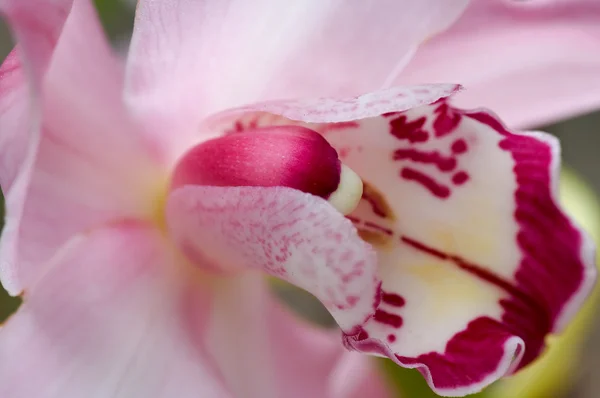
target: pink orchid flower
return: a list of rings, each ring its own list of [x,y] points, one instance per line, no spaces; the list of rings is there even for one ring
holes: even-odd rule
[[[388,357],[402,366],[418,368],[437,393],[455,396],[477,391],[502,376],[533,361],[543,348],[546,334],[559,330],[577,309],[594,282],[593,249],[589,240],[559,209],[555,197],[559,144],[541,133],[513,134],[488,111],[462,111],[447,101],[460,88],[452,83],[391,88],[354,97],[303,99],[331,93],[346,83],[351,91],[375,84],[381,76],[394,77],[421,41],[450,25],[466,7],[466,1],[393,1],[352,6],[318,0],[296,3],[271,1],[140,1],[134,35],[125,67],[112,56],[88,1],[3,0],[0,4],[15,32],[25,69],[14,52],[0,70],[1,181],[7,204],[7,219],[0,243],[1,280],[13,295],[24,291],[24,304],[0,331],[0,397],[65,397],[384,397],[386,392],[362,355],[340,352],[326,333],[299,323],[267,293],[263,274],[279,277],[310,292],[324,304],[340,326],[346,348]],[[345,69],[358,64],[350,82]],[[369,32],[355,28],[369,22]]]

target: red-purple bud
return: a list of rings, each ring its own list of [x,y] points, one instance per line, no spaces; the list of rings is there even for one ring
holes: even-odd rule
[[[261,186],[265,187],[282,186],[294,188],[320,197],[327,198],[338,189],[342,168],[337,152],[320,134],[307,128],[296,126],[275,126],[254,129],[205,141],[189,150],[178,162],[173,175],[171,185],[172,189],[185,185],[238,186]]]

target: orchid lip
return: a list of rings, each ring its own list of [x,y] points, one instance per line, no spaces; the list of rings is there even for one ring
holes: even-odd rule
[[[293,188],[325,199],[343,214],[348,214],[357,206],[362,194],[362,181],[350,168],[342,164],[335,149],[316,131],[298,126],[278,126],[252,129],[205,141],[195,146],[186,152],[176,165],[171,184],[171,190],[187,185],[224,186],[255,186],[270,187],[283,186]]]

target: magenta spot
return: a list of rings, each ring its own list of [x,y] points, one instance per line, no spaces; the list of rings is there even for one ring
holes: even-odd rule
[[[346,299],[347,304],[351,307],[354,307],[359,300],[359,297],[355,296],[347,296]]]
[[[393,158],[395,160],[409,160],[420,163],[433,164],[441,171],[452,171],[457,165],[456,159],[449,157],[445,157],[436,151],[430,152],[422,151],[415,149],[399,149],[394,151]]]
[[[438,183],[430,177],[423,173],[411,168],[406,167],[401,170],[400,176],[406,180],[410,181],[414,181],[420,184],[430,191],[434,195],[442,199],[447,199],[450,195],[450,189],[443,185]]]
[[[469,179],[469,175],[465,172],[464,171],[460,171],[453,175],[452,179],[453,183],[457,185],[461,185],[465,183]]]
[[[359,341],[364,340],[369,338],[369,334],[363,329],[362,328],[356,336],[356,340]]]
[[[403,323],[403,318],[398,315],[394,314],[378,309],[375,313],[373,317],[374,320],[380,323],[388,325],[392,327],[397,328],[401,327]]]
[[[466,141],[462,139],[458,139],[452,144],[451,149],[453,153],[457,154],[461,154],[466,152],[468,148],[467,145]]]
[[[389,305],[397,307],[401,307],[405,305],[405,299],[399,295],[392,293],[383,292],[382,295],[382,302],[383,302]]]
[[[390,121],[390,133],[397,138],[401,140],[407,140],[411,143],[426,142],[430,135],[422,129],[427,118],[423,117],[411,122],[407,122],[407,116],[403,115]]]
[[[390,343],[394,343],[396,340],[396,336],[392,334],[389,334],[387,337],[388,342]]]

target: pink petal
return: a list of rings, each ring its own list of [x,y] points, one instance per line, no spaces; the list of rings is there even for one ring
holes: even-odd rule
[[[88,1],[80,1],[74,5],[63,30],[42,85],[39,100],[42,124],[39,148],[33,148],[28,171],[24,170],[20,188],[13,196],[12,188],[7,199],[7,224],[2,236],[1,264],[5,265],[2,276],[8,290],[15,294],[30,282],[38,264],[52,256],[55,250],[73,235],[86,229],[132,215],[149,214],[155,210],[150,195],[162,183],[161,174],[151,159],[151,151],[146,142],[142,141],[127,116],[121,103],[122,71],[119,64],[113,59],[93,10]],[[24,105],[17,117],[39,117],[23,115]],[[14,129],[13,135],[23,134]]]
[[[340,361],[338,365],[333,371],[331,375],[331,385],[334,392],[332,397],[339,398],[391,397],[401,398],[397,395],[392,394],[384,384],[378,381],[381,376],[372,373],[372,363],[365,361],[365,357],[355,352],[346,352]]]
[[[6,194],[10,191],[18,175],[27,153],[28,131],[30,126],[29,119],[29,109],[28,92],[17,51],[13,50],[7,57],[0,68],[0,129],[1,133],[0,138],[0,185]]]
[[[184,186],[171,193],[167,206],[167,220],[171,234],[185,254],[201,268],[224,271],[260,270],[294,284],[312,293],[327,307],[343,330],[351,332],[371,315],[378,300],[379,284],[376,278],[375,256],[370,247],[358,237],[352,224],[323,199],[289,188]]]
[[[421,47],[395,84],[415,84],[453,81],[462,83],[467,89],[455,98],[457,104],[466,107],[488,107],[498,113],[509,126],[534,126],[553,122],[597,109],[600,105],[600,2],[593,0],[502,1],[475,0],[468,8],[464,15],[446,32],[434,38]]]
[[[20,50],[25,57],[30,77],[37,89],[41,84],[42,80],[52,56],[55,46],[71,8],[73,0],[30,0],[26,1],[18,0],[0,0],[0,10],[13,30],[16,39],[20,45]]]
[[[234,396],[238,397],[275,398],[285,397],[296,398],[314,397],[333,398],[356,398],[369,396],[375,398],[391,397],[390,391],[386,388],[381,375],[377,374],[375,364],[369,357],[346,351],[339,343],[338,331],[317,329],[296,319],[270,296],[265,281],[260,274],[246,274],[231,279],[225,279],[223,283],[214,287],[213,311],[206,341],[210,353],[215,357]]]
[[[297,321],[269,297],[264,280],[248,275],[228,280],[204,279],[185,266],[160,232],[139,223],[123,223],[75,238],[46,266],[45,273],[29,290],[23,306],[0,331],[0,396],[15,398],[146,397],[150,398],[225,397],[268,398],[291,397],[353,398],[366,388],[375,393],[374,398],[389,398],[382,381],[366,358],[347,357],[339,342],[339,334],[314,329]],[[345,375],[337,369],[349,367],[363,372],[354,376],[356,383],[340,390],[337,385]]]
[[[351,348],[389,356],[403,366],[418,367],[436,391],[446,395],[461,395],[479,390],[505,374],[532,361],[542,350],[546,335],[561,328],[579,307],[595,280],[593,246],[585,234],[572,223],[559,208],[555,199],[556,177],[559,168],[557,142],[540,133],[517,135],[509,132],[489,113],[459,111],[441,100],[433,104],[378,116],[363,109],[389,110],[345,104],[341,113],[309,107],[299,111],[276,105],[260,105],[246,108],[281,113],[290,118],[268,113],[227,113],[213,119],[212,127],[227,131],[234,126],[246,132],[246,126],[301,125],[321,132],[338,151],[342,160],[362,177],[365,184],[364,200],[350,217],[363,237],[378,250],[383,293],[380,306],[359,332],[345,338]],[[366,119],[352,118],[352,111]]]
[[[380,88],[396,76],[422,40],[448,27],[460,14],[466,5],[466,0],[449,1],[439,0],[389,0],[377,2],[349,2],[312,0],[293,4],[272,0],[247,2],[238,0],[210,1],[139,1],[128,63],[128,100],[151,134],[164,139],[166,153],[174,153],[196,140],[197,127],[206,114],[246,103],[284,98],[354,95]],[[172,134],[177,134],[182,142],[173,142]]]
[[[100,230],[74,239],[46,266],[44,274],[28,292],[23,306],[0,331],[0,396],[13,398],[150,397],[231,397],[220,383],[215,369],[195,340],[195,331],[184,315],[187,310],[177,293],[181,284],[169,277],[169,266],[175,261],[160,233],[140,225],[131,224]],[[201,291],[187,299],[200,304]],[[202,306],[194,310],[202,317]]]
[[[272,101],[249,105],[220,113],[209,118],[209,128],[215,129],[212,123],[224,120],[229,123],[233,115],[251,112],[268,112],[288,119],[310,123],[338,123],[373,117],[390,112],[399,112],[423,105],[432,103],[440,99],[445,98],[461,90],[461,86],[456,84],[424,84],[415,86],[395,87],[373,92],[354,97],[342,98],[323,98],[300,100],[286,100]],[[254,125],[260,126],[259,119]]]
[[[0,70],[0,127],[2,131],[0,138],[0,183],[5,199],[5,204],[10,210],[6,217],[0,248],[0,278],[9,291],[16,294],[19,289],[12,286],[17,284],[15,273],[13,269],[14,261],[5,259],[15,239],[13,231],[17,226],[22,208],[23,197],[28,183],[39,140],[39,125],[38,104],[35,98],[29,98],[32,87],[28,85],[28,79],[35,88],[39,89],[52,55],[53,50],[72,3],[70,0],[60,0],[51,5],[44,1],[2,0],[0,4],[0,11],[10,24],[17,39],[20,43],[19,49],[14,49],[4,61]],[[28,75],[27,80],[18,56],[23,56],[27,62]]]

